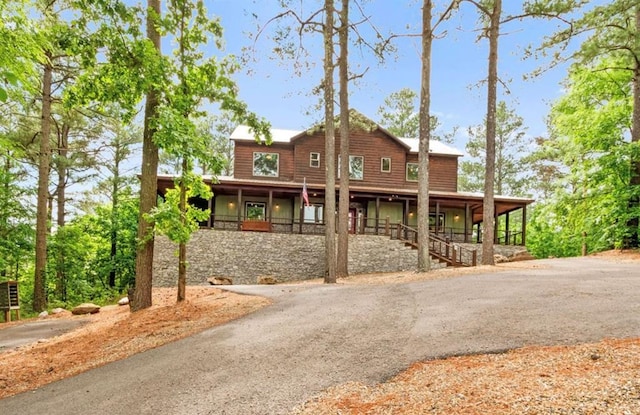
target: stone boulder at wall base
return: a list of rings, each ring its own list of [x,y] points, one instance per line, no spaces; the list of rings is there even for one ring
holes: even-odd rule
[[[83,303],[72,309],[72,314],[77,315],[90,314],[94,314],[99,312],[101,307],[97,305],[90,303]]]
[[[276,278],[268,276],[262,276],[257,278],[257,284],[266,285],[270,285],[277,284],[277,282],[278,282]]]
[[[231,278],[225,277],[212,277],[207,280],[211,285],[233,285],[233,282]]]

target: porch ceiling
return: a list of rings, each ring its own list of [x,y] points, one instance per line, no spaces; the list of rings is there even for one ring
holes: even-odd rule
[[[212,185],[213,190],[216,195],[237,195],[238,190],[242,189],[242,194],[248,196],[264,196],[271,191],[274,198],[286,198],[300,195],[303,183],[254,180],[246,180],[230,178],[220,178],[218,182]],[[464,209],[468,205],[472,213],[473,223],[481,222],[483,213],[483,195],[477,193],[430,191],[430,205],[439,203],[442,208],[449,208]],[[398,189],[363,187],[356,184],[351,186],[350,191],[352,198],[361,200],[378,198],[382,201],[390,200],[400,202],[409,201],[410,205],[417,203],[417,189]],[[534,199],[499,196],[495,196],[496,213],[500,215],[522,208],[534,201]],[[167,189],[174,187],[174,177],[158,175],[158,193],[163,195]],[[307,188],[309,195],[317,197],[324,197],[325,185],[308,183]],[[211,183],[211,178],[205,178],[205,181]],[[336,192],[340,188],[336,185]]]

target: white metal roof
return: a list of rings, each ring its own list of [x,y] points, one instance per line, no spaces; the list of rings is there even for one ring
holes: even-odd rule
[[[429,145],[429,152],[433,154],[438,154],[456,156],[463,156],[464,154],[457,149],[435,140],[430,140]],[[305,131],[303,130],[271,129],[272,139],[273,143],[290,143],[292,138]],[[255,136],[249,126],[243,125],[239,125],[233,132],[230,137],[231,140],[242,140],[255,141]],[[397,138],[402,142],[409,146],[412,153],[417,153],[419,148],[419,140],[416,138]]]
[[[290,143],[291,138],[301,133],[302,131],[293,130],[277,129],[271,129],[272,141],[276,143]],[[231,140],[246,140],[255,141],[255,134],[251,130],[249,126],[243,125],[239,125],[232,133],[230,137]]]
[[[439,141],[433,140],[429,140],[429,152],[433,154],[437,154],[457,156],[464,156],[464,154],[458,150]],[[419,138],[398,138],[403,142],[409,146],[410,146],[410,151],[416,153],[419,151]]]

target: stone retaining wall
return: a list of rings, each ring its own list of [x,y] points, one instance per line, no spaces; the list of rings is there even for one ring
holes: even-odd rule
[[[187,274],[187,283],[191,285],[206,284],[208,278],[215,276],[231,277],[235,284],[255,284],[258,277],[265,276],[275,277],[279,282],[319,278],[324,276],[324,235],[310,235],[228,231],[207,229],[201,229],[194,234],[187,248],[188,269]],[[388,237],[367,235],[351,235],[349,243],[349,272],[353,274],[402,271],[415,269],[417,258],[416,251],[406,247],[398,241],[392,241]],[[177,281],[177,246],[164,237],[156,237],[154,259],[154,286],[175,286]]]
[[[324,277],[324,235],[243,232],[207,229],[201,229],[194,234],[188,245],[187,256],[188,263],[187,280],[188,285],[207,284],[207,279],[214,276],[229,277],[236,284],[255,284],[258,277],[267,276],[274,277],[281,282],[320,278]],[[407,247],[402,243],[384,236],[366,235],[350,235],[349,244],[349,273],[358,274],[415,270],[417,263],[417,251]],[[177,282],[177,246],[164,237],[156,237],[154,260],[154,286],[175,286]],[[495,246],[495,253],[508,257],[527,248],[516,246]],[[481,244],[457,244],[466,248],[477,250],[477,263],[481,264]],[[433,268],[445,266],[432,261]]]

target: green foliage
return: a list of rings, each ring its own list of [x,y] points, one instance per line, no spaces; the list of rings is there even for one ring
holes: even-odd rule
[[[419,113],[416,109],[415,101],[419,98],[416,92],[408,88],[404,88],[391,94],[384,100],[384,104],[378,108],[378,114],[380,117],[380,124],[397,137],[410,138],[417,138],[419,135]],[[430,129],[433,138],[441,139],[434,134],[440,123],[436,116],[431,115],[430,120]],[[443,141],[450,141],[446,139]]]
[[[628,220],[640,214],[639,206],[630,202],[640,195],[639,186],[630,186],[630,163],[640,155],[640,146],[635,142],[630,142],[631,96],[631,71],[610,69],[620,67],[622,62],[614,62],[608,58],[591,67],[575,64],[565,85],[567,94],[554,104],[550,117],[551,138],[543,143],[541,151],[562,163],[562,173],[549,201],[538,207],[529,227],[528,245],[534,254],[540,256],[563,256],[580,254],[583,241],[589,252],[623,246],[625,239],[634,231],[627,226]]]
[[[176,188],[167,190],[163,201],[160,201],[157,207],[153,209],[148,220],[155,222],[155,226],[156,232],[165,235],[172,241],[178,243],[187,243],[192,235],[198,228],[199,222],[206,221],[210,213],[209,209],[203,210],[189,204],[186,207],[186,211],[181,212],[179,203],[181,188],[179,183],[176,183]],[[209,186],[202,181],[201,177],[191,174],[189,174],[181,179],[187,189],[186,193],[187,199],[198,198],[208,200],[213,196]]]
[[[111,206],[107,205],[97,207],[95,213],[77,217],[54,233],[49,243],[48,290],[52,306],[69,307],[80,303],[89,301],[101,304],[108,303],[119,293],[124,292],[132,284],[135,277],[135,261],[138,207],[137,199],[130,194],[120,202],[117,216],[112,215]],[[112,229],[114,225],[118,230],[118,250],[114,259],[110,257],[110,250]],[[115,288],[111,289],[108,283],[109,275],[114,267],[117,271],[118,280]],[[54,272],[58,269],[64,269],[64,282],[59,282]],[[117,223],[113,223],[113,217],[117,218]],[[63,284],[62,291],[59,284]]]
[[[528,189],[527,180],[525,174],[526,168],[524,156],[527,152],[525,137],[526,128],[523,124],[523,119],[516,114],[514,110],[508,108],[504,101],[500,101],[497,106],[496,115],[496,146],[495,181],[494,185],[496,194],[505,195],[526,196]],[[485,147],[486,143],[485,137],[486,124],[469,128],[469,140],[466,146],[466,150],[472,159],[463,161],[460,166],[461,172],[459,179],[459,189],[463,191],[482,192],[484,188],[485,167],[484,162]]]

